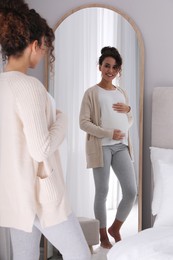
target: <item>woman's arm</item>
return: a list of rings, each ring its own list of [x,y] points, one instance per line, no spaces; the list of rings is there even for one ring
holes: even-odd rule
[[[99,121],[97,125],[96,123],[96,115],[100,112],[95,110],[98,108],[94,108],[92,112],[92,107],[97,104],[94,104],[92,98],[89,94],[88,92],[85,92],[81,105],[79,120],[80,128],[87,133],[91,135],[95,136],[99,138],[107,137],[112,138],[113,136],[113,130],[107,129],[102,128],[99,124]]]
[[[26,140],[29,152],[31,156],[35,160],[39,162],[43,161],[56,151],[59,145],[62,141],[64,137],[67,125],[67,120],[63,113],[57,110],[56,116],[56,120],[52,125],[48,127],[46,112],[47,100],[47,92],[43,85],[36,78],[32,78],[28,81],[21,82],[22,86],[18,84],[14,87],[11,88],[16,98],[18,109],[19,115],[21,122],[18,124],[22,124],[23,130],[23,135]]]

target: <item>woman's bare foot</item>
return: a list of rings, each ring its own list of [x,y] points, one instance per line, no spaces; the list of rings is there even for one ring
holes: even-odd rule
[[[110,249],[112,246],[112,245],[109,240],[107,233],[106,227],[104,228],[100,228],[100,243],[101,241],[100,246],[106,249]]]
[[[121,240],[120,232],[119,232],[121,227],[123,223],[124,222],[117,220],[119,219],[115,219],[112,225],[111,226],[110,228],[109,226],[108,232],[115,240],[115,242],[117,242]]]
[[[110,249],[112,246],[112,245],[109,240],[110,239],[104,239],[106,240],[102,240],[100,246],[106,249]]]
[[[119,231],[115,231],[111,226],[108,230],[108,232],[115,240],[115,242],[117,242],[121,240],[121,237]]]

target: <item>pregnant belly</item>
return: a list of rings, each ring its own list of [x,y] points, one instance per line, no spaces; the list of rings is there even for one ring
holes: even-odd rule
[[[125,133],[127,133],[129,129],[129,125],[127,116],[126,114],[114,113],[114,116],[110,118],[108,115],[107,117],[103,119],[102,124],[103,128],[112,129],[116,129],[120,130]]]

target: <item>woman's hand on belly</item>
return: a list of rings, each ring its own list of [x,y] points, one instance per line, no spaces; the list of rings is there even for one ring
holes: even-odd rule
[[[129,106],[124,103],[117,103],[112,105],[113,110],[114,110],[120,113],[128,113],[130,110],[130,106]]]
[[[125,135],[122,131],[118,129],[114,129],[113,136],[113,138],[111,139],[116,140],[122,140],[125,136]]]

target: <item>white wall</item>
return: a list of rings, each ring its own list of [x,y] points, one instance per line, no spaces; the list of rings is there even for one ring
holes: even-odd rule
[[[150,137],[151,135],[151,101],[153,88],[159,86],[173,86],[173,74],[172,70],[173,66],[173,35],[172,31],[173,17],[173,0],[120,0],[96,0],[92,2],[88,0],[72,0],[74,1],[66,0],[36,0],[26,0],[30,7],[34,8],[47,19],[49,25],[53,27],[60,18],[66,13],[79,6],[93,3],[104,4],[114,7],[124,12],[133,19],[141,32],[142,33],[145,47],[145,76],[144,99],[144,133],[143,166],[143,227],[146,228],[150,226],[150,190],[151,186],[150,182],[150,172],[149,147],[151,143]],[[41,64],[34,73],[39,79],[43,81],[44,69],[43,64]]]

